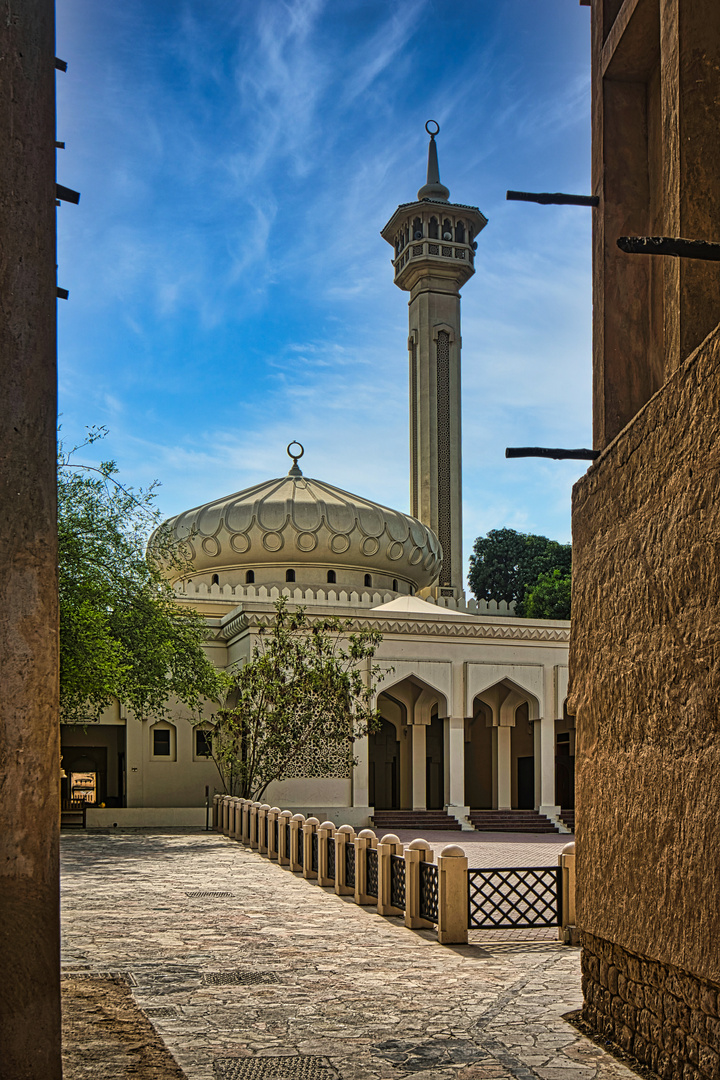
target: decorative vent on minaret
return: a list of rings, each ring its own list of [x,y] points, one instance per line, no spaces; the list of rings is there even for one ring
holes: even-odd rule
[[[476,207],[449,202],[449,190],[441,183],[435,138],[440,127],[431,120],[425,127],[430,137],[426,183],[419,189],[416,202],[401,204],[381,233],[393,249],[394,280],[398,287],[410,293],[409,316],[410,451],[411,455],[410,492],[411,513],[434,531],[443,548],[443,565],[439,578],[424,594],[463,597],[461,441],[460,289],[474,273],[475,239],[488,221]]]

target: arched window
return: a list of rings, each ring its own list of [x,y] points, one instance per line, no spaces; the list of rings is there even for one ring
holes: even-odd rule
[[[327,584],[336,584],[336,572],[333,570],[329,570],[327,573]]]
[[[463,221],[459,221],[456,226],[455,233],[455,238],[456,242],[461,243],[465,243],[465,229]]]
[[[285,577],[286,582],[295,582],[296,578],[294,569],[287,569]]]
[[[443,240],[448,241],[452,241],[452,226],[450,220],[446,218],[443,222],[443,232],[442,236]]]
[[[219,576],[218,574],[214,574],[212,575],[211,584],[214,585],[219,585]]]
[[[434,216],[430,218],[429,227],[429,237],[433,239],[439,239],[439,226],[438,219]]]
[[[413,234],[413,239],[416,240],[422,239],[423,235],[423,227],[421,219],[418,217],[416,217],[413,222],[412,230]]]
[[[246,573],[245,580],[246,584],[253,584],[255,581],[255,575],[253,570],[248,570]]]
[[[370,574],[365,574],[364,579],[364,583],[365,587],[372,587],[372,578]]]
[[[393,579],[392,584],[392,590],[397,592],[398,590],[398,581],[397,579]]]

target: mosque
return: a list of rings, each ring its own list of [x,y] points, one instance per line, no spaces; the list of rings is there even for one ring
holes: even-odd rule
[[[312,759],[297,764],[296,774],[270,786],[265,797],[271,804],[352,824],[448,826],[461,829],[505,827],[567,831],[574,808],[574,722],[566,710],[569,622],[520,619],[506,605],[465,600],[462,550],[460,288],[473,276],[478,237],[488,221],[476,207],[449,202],[450,191],[440,182],[436,138],[439,128],[430,124],[427,181],[413,202],[400,204],[381,233],[393,249],[394,283],[409,294],[410,516],[305,475],[298,464],[305,452],[298,442],[287,447],[293,462],[287,474],[182,513],[165,523],[179,543],[193,574],[172,581],[178,604],[192,606],[208,620],[208,654],[223,669],[249,657],[260,629],[271,624],[278,595],[304,606],[310,620],[336,615],[355,628],[374,627],[384,635],[374,660],[386,673],[377,690],[382,728],[356,744],[356,764],[332,777],[314,776]],[[67,798],[87,798],[87,825],[200,825],[206,787],[219,790],[219,774],[206,752],[209,723],[194,727],[190,715],[178,707],[171,720],[139,721],[118,705],[85,729],[63,725],[62,748]]]

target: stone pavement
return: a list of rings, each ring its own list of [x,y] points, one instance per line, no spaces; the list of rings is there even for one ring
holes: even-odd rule
[[[147,1013],[189,1080],[278,1080],[297,1076],[309,1080],[512,1080],[631,1080],[635,1075],[560,1018],[580,1005],[579,950],[552,942],[477,943],[464,946],[438,946],[432,931],[407,931],[400,919],[379,917],[373,908],[361,908],[216,834],[158,832],[66,835],[62,836],[63,878],[63,962],[66,971],[128,973],[136,1002]]]

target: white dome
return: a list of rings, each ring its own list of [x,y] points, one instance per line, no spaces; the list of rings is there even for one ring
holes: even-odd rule
[[[417,519],[349,493],[318,480],[305,478],[295,464],[286,477],[268,481],[169,518],[163,525],[180,544],[180,550],[197,574],[252,568],[298,567],[298,583],[303,566],[371,572],[401,579],[421,589],[437,578],[442,562],[442,549],[435,534]]]

